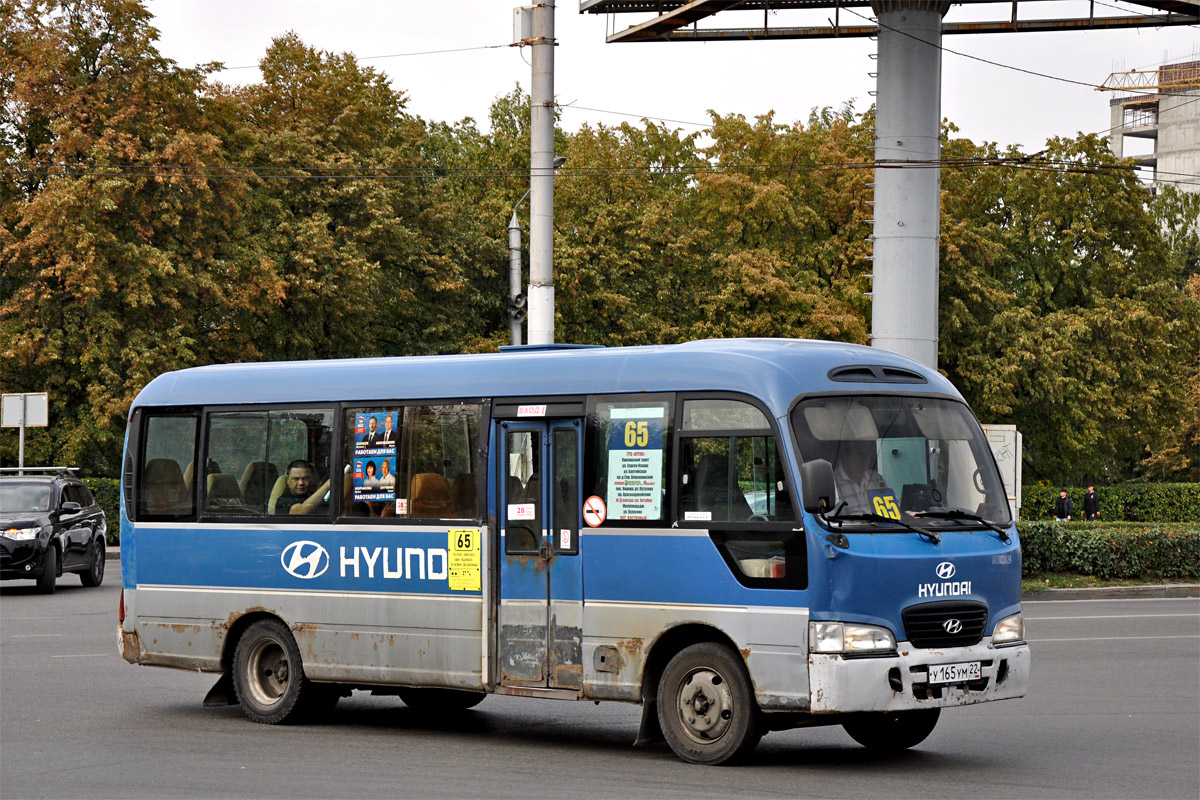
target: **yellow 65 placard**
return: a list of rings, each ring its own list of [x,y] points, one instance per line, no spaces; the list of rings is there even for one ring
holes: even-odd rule
[[[895,495],[890,491],[884,492],[872,493],[871,498],[874,513],[887,518],[895,520],[901,520],[901,513],[896,502]]]
[[[481,587],[480,557],[481,549],[481,529],[451,529],[448,534],[448,585],[451,590],[460,591],[479,591]]]

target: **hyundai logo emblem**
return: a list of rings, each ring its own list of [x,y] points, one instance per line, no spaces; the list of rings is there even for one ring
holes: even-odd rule
[[[962,624],[960,620],[952,618],[945,621],[942,626],[948,634],[959,634],[962,630]]]
[[[330,561],[329,555],[325,548],[318,543],[306,540],[292,543],[285,548],[281,555],[281,562],[284,569],[294,577],[302,579],[312,579],[320,576],[328,569]]]
[[[936,573],[939,578],[943,580],[948,580],[954,577],[956,573],[956,569],[953,563],[949,562],[942,562],[936,566]]]

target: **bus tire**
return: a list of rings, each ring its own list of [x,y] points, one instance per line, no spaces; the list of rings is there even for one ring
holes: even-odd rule
[[[406,706],[418,713],[433,713],[463,711],[477,706],[487,695],[483,692],[438,688],[399,688],[397,693]]]
[[[238,701],[247,717],[258,724],[273,724],[300,721],[320,691],[306,678],[299,650],[291,633],[283,623],[276,619],[262,619],[250,625],[239,639],[235,652],[233,670],[233,684]]]
[[[83,586],[88,587],[99,587],[103,580],[105,569],[105,560],[106,556],[104,539],[96,536],[89,551],[89,568],[80,574],[80,579]]]
[[[882,713],[866,713],[852,717],[843,723],[843,728],[856,742],[867,748],[881,753],[898,752],[916,746],[928,737],[936,725],[940,715],[940,708],[904,712]]]
[[[725,646],[712,642],[704,642],[687,647],[672,658],[662,673],[658,688],[657,701],[659,720],[665,739],[678,757],[692,763],[714,765],[737,761],[745,757],[754,749],[762,735],[758,710],[743,663]]]
[[[47,550],[41,575],[37,578],[37,588],[40,593],[47,594],[54,594],[56,587],[56,582],[59,566],[59,554],[56,546],[50,545]]]

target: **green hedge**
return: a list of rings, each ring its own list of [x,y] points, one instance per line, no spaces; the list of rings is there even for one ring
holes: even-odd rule
[[[1200,483],[1127,483],[1110,486],[1096,486],[1100,507],[1100,520],[1104,521],[1200,523]],[[1052,518],[1054,505],[1061,487],[1049,486],[1023,486],[1022,492],[1021,518],[1033,521]],[[1083,500],[1087,487],[1065,487],[1074,504],[1075,512],[1073,519],[1082,519]]]
[[[1068,572],[1094,576],[1103,579],[1136,579],[1195,580],[1200,578],[1200,524],[1074,523],[1027,522],[1019,524],[1024,576],[1052,572]]]
[[[92,492],[98,504],[105,513],[107,525],[107,540],[109,544],[115,544],[119,542],[120,534],[119,527],[120,483],[119,479],[101,478],[82,478],[84,482]]]

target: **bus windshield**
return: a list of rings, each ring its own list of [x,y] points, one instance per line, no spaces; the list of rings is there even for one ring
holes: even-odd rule
[[[994,525],[1008,525],[1011,519],[1007,498],[983,432],[965,405],[948,399],[905,396],[812,397],[797,404],[791,416],[799,451],[805,461],[825,459],[833,466],[836,494],[835,508],[845,503],[841,510],[846,515],[872,514],[898,520],[911,515],[921,517],[923,525],[950,527],[977,524],[971,517],[979,517]]]

